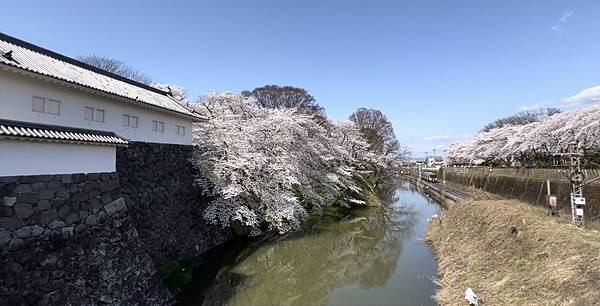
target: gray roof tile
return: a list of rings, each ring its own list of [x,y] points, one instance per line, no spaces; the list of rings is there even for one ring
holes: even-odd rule
[[[0,138],[15,138],[22,139],[59,141],[96,144],[117,145],[128,145],[128,140],[120,137],[111,132],[71,128],[67,127],[47,125],[28,123],[16,121],[0,120]]]
[[[48,77],[79,85],[106,93],[142,103],[163,110],[173,112],[194,118],[201,119],[199,115],[175,101],[168,93],[122,77],[85,64],[73,59],[17,39],[0,32],[0,69],[4,65],[21,69]],[[6,55],[10,51],[10,56]]]

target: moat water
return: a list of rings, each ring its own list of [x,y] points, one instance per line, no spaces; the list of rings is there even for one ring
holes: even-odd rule
[[[206,262],[195,270],[192,282],[186,287],[180,297],[181,305],[258,305],[262,306],[275,305],[434,305],[435,284],[431,280],[437,276],[437,264],[429,246],[422,241],[427,224],[425,220],[442,209],[438,204],[406,183],[396,190],[386,206],[381,208],[367,208],[333,212],[308,224],[304,230],[277,239],[224,247],[210,254]]]

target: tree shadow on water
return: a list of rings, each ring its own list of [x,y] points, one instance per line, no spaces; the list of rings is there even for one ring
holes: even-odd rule
[[[178,297],[181,305],[325,305],[334,291],[340,288],[371,288],[384,287],[394,273],[405,240],[409,238],[417,221],[418,214],[409,208],[398,205],[384,205],[383,207],[354,209],[332,212],[324,217],[317,218],[304,226],[303,230],[283,236],[263,237],[257,240],[246,240],[228,243],[205,254],[203,263],[195,268],[192,280]],[[393,193],[387,193],[387,201],[397,201]]]

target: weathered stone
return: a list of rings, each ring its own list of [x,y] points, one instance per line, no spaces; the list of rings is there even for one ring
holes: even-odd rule
[[[8,247],[11,250],[17,250],[23,247],[24,245],[24,240],[23,240],[19,238],[14,238],[9,242]]]
[[[73,183],[72,176],[69,174],[65,174],[61,175],[61,183]]]
[[[32,215],[34,211],[32,205],[28,203],[17,203],[14,207],[15,214],[19,217],[22,218],[27,218]]]
[[[85,224],[90,225],[96,225],[97,223],[96,217],[95,215],[91,215],[86,218]]]
[[[37,209],[43,211],[45,211],[51,208],[50,201],[48,200],[40,200],[37,206]]]
[[[45,229],[38,225],[34,225],[30,228],[32,228],[32,236],[38,236],[42,234],[44,230]]]
[[[102,203],[98,200],[92,200],[91,203],[91,205],[93,212],[99,212],[102,207]]]
[[[40,224],[41,216],[41,212],[38,212],[34,210],[34,213],[28,218],[24,220],[28,225],[39,224]]]
[[[101,198],[102,204],[106,205],[112,201],[112,198],[109,192],[105,192],[102,196],[102,200]]]
[[[13,208],[11,207],[4,206],[0,206],[0,217],[8,217],[12,216],[14,212],[13,213]]]
[[[32,230],[31,226],[24,226],[15,231],[15,234],[20,238],[27,238],[31,236],[32,236]]]
[[[76,233],[79,233],[83,231],[87,228],[87,225],[83,223],[78,225],[74,229]]]
[[[204,224],[200,225],[195,220],[202,219],[202,213],[209,199],[203,199],[199,188],[193,185],[198,174],[191,162],[195,149],[188,146],[146,144],[136,143],[126,148],[117,148],[117,168],[121,186],[120,190],[129,209],[129,213],[135,220],[140,237],[148,242],[148,248],[155,259],[162,263],[175,253],[180,257],[195,256],[214,245],[231,238],[231,233],[226,230],[215,229],[215,234],[206,232],[213,227]],[[212,239],[217,234],[223,239]],[[195,245],[200,245],[199,251],[195,249]]]
[[[13,216],[11,217],[0,217],[0,227],[13,231],[23,226],[24,224],[17,216]]]
[[[64,199],[57,199],[59,198],[50,200],[51,207],[54,208],[59,208],[63,206],[66,202],[66,200]]]
[[[16,197],[9,197],[7,196],[3,198],[3,204],[4,206],[13,207],[16,202]]]
[[[45,182],[52,181],[53,178],[52,175],[38,175],[40,176],[36,176],[36,180],[39,182]]]
[[[65,218],[65,222],[67,225],[71,225],[79,221],[79,214],[77,213],[71,213]]]
[[[36,182],[36,177],[34,176],[19,176],[18,178],[18,182],[21,184],[31,184]]]
[[[67,204],[65,205],[63,205],[58,212],[58,215],[60,218],[64,218],[71,210],[71,206]]]
[[[65,273],[65,271],[63,270],[55,270],[51,272],[52,277],[55,279],[61,278],[64,277]]]
[[[42,212],[41,217],[40,223],[43,224],[48,224],[58,218],[58,214],[56,209],[52,209],[47,211]]]
[[[39,194],[39,198],[42,199],[50,199],[54,198],[55,194],[55,190],[51,189],[44,189],[46,190],[42,190]]]
[[[74,228],[72,227],[63,227],[61,231],[64,238],[69,238],[73,236],[74,232]]]
[[[65,226],[65,223],[61,221],[57,220],[53,221],[47,226],[51,229],[54,229],[61,228]]]
[[[81,191],[87,194],[92,191],[92,184],[86,183],[82,183],[78,185]]]
[[[118,189],[114,189],[110,191],[111,197],[113,199],[117,199],[117,198],[121,197],[121,193],[120,188],[116,188]]]
[[[85,181],[86,179],[86,175],[81,173],[76,173],[78,174],[72,174],[72,178],[74,183],[80,183]]]
[[[57,263],[58,259],[56,256],[57,255],[46,255],[46,256],[41,262],[42,267],[53,266]]]
[[[46,188],[50,189],[54,189],[55,190],[62,187],[62,184],[58,181],[53,181],[51,182],[47,182],[46,184]]]
[[[81,201],[88,200],[88,194],[84,192],[78,192],[71,198],[75,201]]]
[[[28,294],[24,296],[25,302],[29,305],[36,305],[39,303],[37,303],[41,297],[39,294],[33,293],[28,293]],[[36,282],[40,280],[39,278],[34,278],[34,282]]]
[[[79,215],[80,220],[86,220],[86,219],[88,216],[88,212],[86,211],[81,211],[80,210]]]
[[[5,249],[0,265],[13,262],[22,264],[23,271],[12,273],[9,278],[4,278],[0,290],[0,305],[7,295],[21,298],[19,304],[53,305],[76,304],[144,304],[151,300],[154,305],[173,304],[160,279],[156,277],[156,271],[144,244],[151,245],[153,254],[164,254],[168,256],[188,255],[187,240],[191,237],[204,241],[207,233],[188,229],[189,220],[197,220],[205,206],[201,205],[189,205],[194,211],[187,209],[187,203],[196,203],[191,194],[200,194],[192,187],[189,174],[195,172],[187,160],[193,149],[189,146],[150,144],[141,144],[141,150],[134,149],[130,164],[117,163],[117,168],[127,168],[129,173],[136,175],[122,177],[116,173],[88,174],[65,175],[46,177],[31,176],[8,184],[0,184],[0,206],[4,196],[16,196],[13,206],[28,202],[35,212],[22,220],[14,214],[10,217],[0,217],[0,226],[9,225],[6,230],[0,229],[0,249]],[[136,221],[143,230],[144,235],[138,235],[125,204],[136,205],[136,210],[143,211],[144,215]],[[120,184],[128,182],[128,195],[135,194],[130,203],[122,195]],[[25,187],[20,187],[20,193],[15,191],[20,184],[31,184],[31,192]],[[173,245],[181,245],[184,252],[173,252]],[[185,209],[174,208],[175,203],[184,203]],[[45,258],[51,254],[53,258],[51,265]],[[148,230],[153,231],[153,236],[147,236]],[[170,233],[183,236],[176,239]],[[158,256],[158,263],[166,257]],[[185,176],[180,184],[180,173]],[[195,248],[193,255],[199,254]],[[204,250],[209,246],[202,244]]]
[[[38,182],[31,185],[32,191],[36,192],[39,191],[44,190],[46,187],[46,183],[42,182]]]
[[[88,195],[88,197],[90,200],[95,199],[100,197],[101,193],[97,191],[93,190],[95,191],[91,191]]]
[[[0,229],[0,246],[4,246],[5,245],[10,241],[12,237],[11,232],[6,230]]]
[[[31,185],[27,184],[19,184],[14,190],[15,193],[19,194],[24,193],[28,193],[32,192],[32,190]]]
[[[113,302],[113,300],[111,296],[109,295],[101,295],[99,299],[100,302],[106,304],[112,304]]]
[[[18,195],[17,198],[17,202],[36,203],[39,201],[39,195],[40,194],[31,192],[29,193],[23,193]]]
[[[126,210],[127,207],[123,198],[119,198],[104,206],[104,208],[108,215],[111,216],[118,212],[122,210]]]
[[[69,194],[66,189],[67,188],[57,188],[57,190],[55,196],[58,198],[63,199],[67,199],[69,198]]]
[[[3,176],[5,177],[0,177],[0,182],[5,183],[13,183],[18,181],[18,177],[16,176]]]

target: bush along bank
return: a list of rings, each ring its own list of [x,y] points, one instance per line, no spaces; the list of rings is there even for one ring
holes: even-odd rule
[[[600,232],[593,230],[586,230],[575,227],[564,220],[547,216],[544,210],[516,201],[496,200],[470,202],[452,206],[439,218],[431,222],[426,235],[426,240],[432,247],[439,263],[439,280],[441,287],[435,297],[441,305],[465,305],[464,292],[470,286],[486,305],[595,305],[600,301]]]

